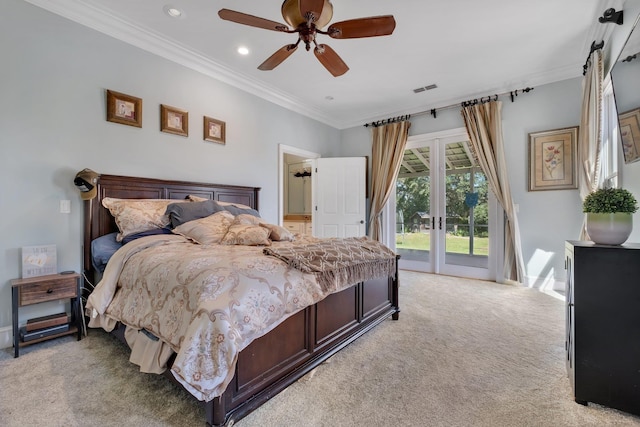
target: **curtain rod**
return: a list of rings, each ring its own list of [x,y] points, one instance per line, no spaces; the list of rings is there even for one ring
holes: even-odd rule
[[[386,119],[364,124],[364,128],[370,126],[377,127],[383,125],[406,120],[410,119],[413,114],[415,116],[430,113],[436,119],[438,109],[439,110],[443,110],[455,107],[466,107],[489,102],[493,99],[494,101],[498,100],[498,97],[503,95],[510,94],[511,102],[515,102],[515,97],[518,97],[518,92],[527,93],[535,89],[532,87],[527,87],[523,89],[519,89],[479,98],[469,100],[445,106],[417,112],[410,115],[405,115]]]
[[[598,45],[595,40],[593,40],[591,45],[589,54],[588,55],[584,65],[583,66],[583,77],[586,73],[589,65],[591,54],[595,51],[603,48],[604,46],[604,40],[602,40]]]

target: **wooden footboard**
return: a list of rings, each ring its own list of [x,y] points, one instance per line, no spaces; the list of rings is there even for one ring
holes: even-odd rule
[[[256,340],[240,353],[234,378],[223,395],[205,404],[207,426],[230,426],[280,392],[378,324],[391,316],[394,320],[398,319],[399,312],[397,271],[395,278],[383,278],[366,281],[334,294],[289,318],[268,334]]]

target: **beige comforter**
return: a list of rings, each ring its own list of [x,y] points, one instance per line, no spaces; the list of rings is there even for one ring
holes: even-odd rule
[[[276,257],[263,255],[263,247],[239,246],[197,245],[178,235],[160,235],[142,238],[126,244],[110,259],[101,281],[88,299],[87,310],[92,316],[89,326],[112,328],[116,320],[136,329],[145,329],[166,343],[177,355],[171,370],[176,379],[198,399],[208,401],[222,394],[233,377],[238,354],[255,339],[267,333],[288,317],[325,297],[348,286],[342,285],[325,292],[319,285],[315,275],[292,268]],[[275,247],[296,244],[288,242],[274,242]]]

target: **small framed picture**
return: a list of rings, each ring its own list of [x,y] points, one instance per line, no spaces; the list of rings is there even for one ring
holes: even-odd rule
[[[225,122],[208,117],[204,116],[204,140],[214,142],[225,145]]]
[[[107,90],[107,121],[137,127],[142,127],[142,99],[132,96],[109,90]]]
[[[183,136],[188,136],[188,111],[183,110],[165,105],[161,105],[161,131]]]
[[[529,191],[569,189],[577,189],[577,145],[578,127],[570,127],[561,129],[531,133],[529,135]]]
[[[638,108],[619,115],[619,123],[625,164],[640,161],[640,108]]]

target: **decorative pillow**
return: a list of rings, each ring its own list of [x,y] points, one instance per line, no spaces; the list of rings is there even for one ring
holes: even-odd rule
[[[230,206],[234,206],[241,209],[252,209],[250,206],[238,203],[230,202],[218,201],[219,204],[224,207]]]
[[[270,224],[262,221],[259,225],[271,231],[270,232],[269,239],[273,241],[294,241],[296,236],[292,233],[287,229],[281,226],[274,224]]]
[[[223,202],[218,202],[224,209],[230,212],[234,215],[248,214],[256,217],[260,217],[260,214],[256,210],[249,207],[245,207],[243,208],[233,204],[225,205],[221,203]],[[243,206],[245,205],[241,205],[239,206]]]
[[[260,218],[258,211],[246,205],[232,202],[216,201],[216,203],[235,215],[244,214],[249,214]],[[200,196],[192,195],[188,195],[187,199],[193,202],[197,202],[211,200]]]
[[[266,221],[259,217],[249,214],[239,214],[234,217],[236,218],[235,219],[234,224],[251,225],[260,225],[261,223],[265,223]]]
[[[117,237],[117,241],[122,241],[123,238],[130,235],[153,229],[163,228],[170,224],[169,216],[165,215],[166,209],[169,204],[178,202],[177,200],[167,199],[122,199],[106,197],[102,201],[103,206],[108,209],[113,216],[120,232]]]
[[[229,228],[226,234],[220,244],[227,245],[241,245],[252,246],[263,245],[267,246],[271,245],[271,241],[269,239],[270,230],[257,225],[242,224],[234,222]]]
[[[189,195],[188,194],[187,199],[193,202],[199,202],[204,201],[211,200],[211,199],[195,195]]]
[[[207,217],[190,221],[183,224],[173,229],[174,233],[179,234],[192,240],[200,244],[215,244],[220,243],[234,221],[234,216],[230,213],[224,210],[215,213]]]
[[[122,244],[128,243],[139,238],[153,235],[166,234],[173,234],[170,228],[160,228],[158,229],[153,229],[133,234],[127,236],[122,239]]]
[[[122,244],[116,240],[118,232],[114,232],[109,234],[98,237],[91,242],[91,248],[92,264],[96,270],[103,272],[108,261],[115,252],[122,247]]]
[[[206,217],[225,209],[213,200],[204,200],[200,201],[187,203],[172,203],[167,206],[166,213],[170,219],[172,228],[177,227],[189,221]]]

